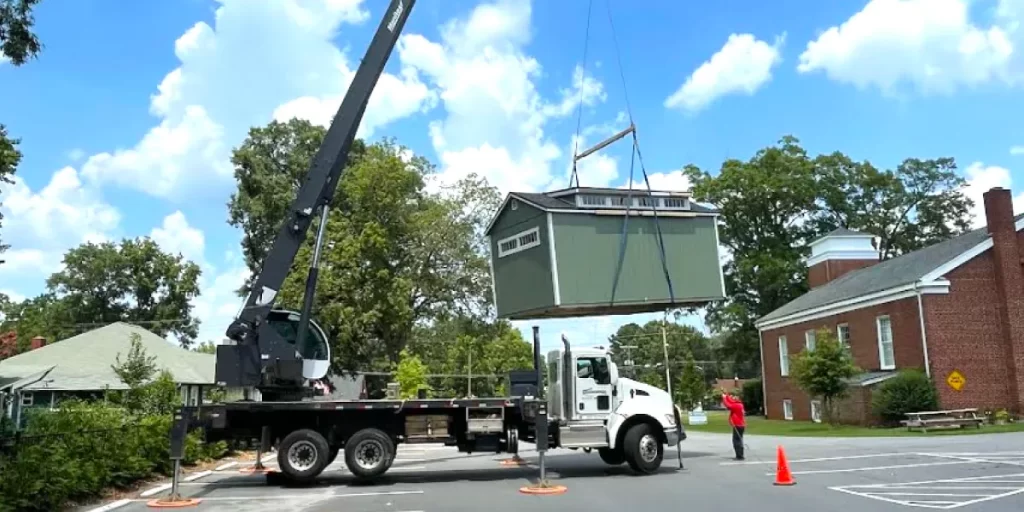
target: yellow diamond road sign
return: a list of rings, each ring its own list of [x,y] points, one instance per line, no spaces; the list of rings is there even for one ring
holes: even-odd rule
[[[957,370],[953,370],[949,375],[946,380],[947,384],[956,391],[960,391],[966,383],[966,377]]]

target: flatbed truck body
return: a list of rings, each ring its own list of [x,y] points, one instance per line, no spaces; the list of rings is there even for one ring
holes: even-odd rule
[[[563,336],[564,349],[549,353],[547,397],[538,397],[541,379],[538,337],[535,330],[534,351],[535,371],[519,372],[518,380],[510,376],[514,397],[453,398],[269,401],[240,401],[196,407],[193,425],[203,429],[208,440],[262,439],[264,451],[276,446],[282,476],[296,483],[309,483],[343,452],[345,464],[355,477],[369,482],[386,473],[393,462],[398,444],[442,443],[466,453],[518,453],[520,439],[543,448],[596,449],[605,462],[616,465],[626,463],[638,473],[652,473],[661,466],[665,446],[675,446],[685,438],[678,409],[674,407],[667,391],[619,376],[616,365],[605,351],[591,348],[572,349]],[[533,375],[533,382],[523,382],[522,374]]]

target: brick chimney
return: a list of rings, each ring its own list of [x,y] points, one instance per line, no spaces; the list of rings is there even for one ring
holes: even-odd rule
[[[810,288],[816,288],[836,279],[849,272],[878,263],[880,255],[874,244],[874,236],[844,228],[839,228],[809,243],[811,254],[807,261],[808,271],[808,280]]]
[[[37,336],[32,338],[30,342],[30,350],[35,350],[44,347],[46,344],[46,338],[41,336]]]
[[[1009,378],[1007,383],[1011,397],[1017,397],[1016,404],[1017,411],[1024,410],[1024,398],[1020,394],[1020,390],[1024,389],[1024,272],[1021,267],[1021,252],[1017,241],[1011,192],[1007,189],[996,187],[983,194],[987,228],[993,242],[993,254],[996,277],[996,289],[1001,306],[999,312]]]

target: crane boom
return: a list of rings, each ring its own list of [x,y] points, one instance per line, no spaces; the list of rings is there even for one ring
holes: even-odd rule
[[[228,386],[257,387],[266,394],[275,390],[280,394],[302,388],[306,379],[318,379],[326,374],[329,363],[329,349],[322,329],[310,318],[328,212],[365,109],[416,0],[391,0],[340,106],[284,220],[252,286],[243,308],[225,333],[236,345],[219,345],[217,353],[216,381]],[[321,219],[305,289],[302,312],[274,310],[275,300],[318,211]]]

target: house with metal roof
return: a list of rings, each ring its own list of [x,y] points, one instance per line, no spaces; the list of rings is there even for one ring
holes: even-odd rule
[[[490,246],[493,295],[499,317],[513,320],[661,312],[670,307],[697,306],[726,297],[720,260],[716,210],[693,202],[688,193],[678,192],[576,187],[544,193],[513,192],[508,194],[492,218],[486,230]]]
[[[834,331],[838,339],[849,347],[856,364],[866,372],[852,380],[853,394],[841,414],[846,422],[871,423],[870,389],[906,368],[922,368],[934,381],[943,407],[1024,410],[1024,276],[1022,270],[1024,215],[1014,216],[1011,191],[997,187],[984,194],[986,226],[934,245],[881,262],[871,235],[841,228],[811,243],[811,255],[807,262],[810,291],[757,320],[761,341],[761,358],[766,414],[770,419],[805,420],[820,418],[821,404],[807,396],[789,378],[790,356],[814,347],[816,331],[823,328]]]
[[[122,362],[129,352],[133,338],[137,339],[148,356],[152,356],[159,370],[168,370],[181,390],[185,403],[194,404],[201,398],[202,388],[215,386],[215,359],[213,355],[186,350],[139,326],[121,322],[116,322],[55,343],[46,344],[46,340],[38,337],[32,340],[31,350],[0,361],[0,402],[4,415],[18,425],[22,424],[27,408],[52,408],[64,397],[72,396],[81,398],[102,397],[104,390],[127,389],[112,369],[120,355]]]

